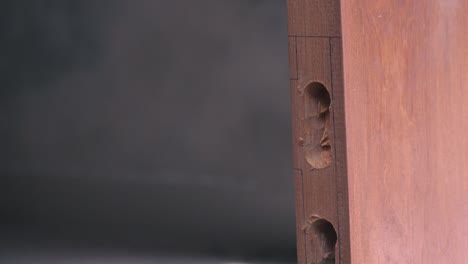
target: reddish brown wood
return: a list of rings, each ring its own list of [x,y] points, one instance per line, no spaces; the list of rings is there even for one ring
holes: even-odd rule
[[[334,36],[341,36],[340,25],[340,18],[339,1],[335,0],[288,0],[288,31],[290,36],[321,36],[325,37]]]
[[[288,4],[294,163],[295,172],[298,254],[299,263],[317,263],[330,252],[316,244],[323,241],[319,227],[324,219],[333,224],[338,236],[334,263],[465,263],[468,258],[468,138],[468,20],[468,2],[461,0],[396,1],[386,0],[350,0],[343,1],[335,0],[289,0]],[[322,83],[331,95],[331,108],[324,107],[323,102],[307,93],[311,83]],[[329,129],[329,144],[321,145],[320,135]],[[331,146],[332,159],[327,160],[326,146]]]
[[[322,219],[331,223],[338,234],[338,242],[334,251],[336,263],[349,263],[349,244],[347,188],[345,159],[346,161],[343,104],[342,57],[341,49],[339,1],[301,0],[288,0],[289,27],[289,46],[292,110],[293,139],[296,197],[296,210],[298,249],[298,257],[299,263],[318,263],[331,254],[320,246],[323,241],[320,235],[315,235],[315,227],[319,228],[321,222],[313,219]],[[323,85],[329,93],[332,102],[329,108],[319,104],[310,97],[308,91],[317,83]],[[332,146],[328,152],[327,146]]]
[[[351,251],[352,263],[467,263],[468,259],[468,27],[468,2],[463,0],[392,1],[388,0],[342,0],[345,106],[348,164]]]

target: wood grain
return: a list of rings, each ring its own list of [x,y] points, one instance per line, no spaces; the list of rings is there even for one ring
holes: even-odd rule
[[[288,0],[288,29],[289,35],[298,36],[340,36],[340,17],[339,0]]]
[[[346,160],[343,87],[342,68],[342,54],[341,50],[339,0],[326,1],[318,0],[288,0],[290,73],[291,87],[293,149],[295,174],[297,239],[298,243],[298,262],[302,264],[320,261],[320,256],[316,256],[316,249],[309,234],[304,234],[302,228],[311,216],[318,216],[330,222],[338,234],[338,240],[335,252],[335,263],[350,263],[349,242],[348,208],[346,172]],[[308,136],[311,132],[311,120],[306,114],[307,97],[305,95],[305,88],[312,82],[318,82],[324,85],[330,94],[332,101],[332,105],[330,109],[331,129],[330,134],[333,157],[331,166],[318,169],[308,163],[302,142],[307,141]]]
[[[342,11],[346,136],[348,169],[351,257],[351,263],[467,263],[468,255],[468,48],[468,2],[461,0],[394,1],[386,0],[342,0]]]
[[[295,119],[293,134],[295,138],[294,144],[297,146],[300,138],[304,138],[307,133],[307,126],[305,118],[305,108],[304,87],[309,83],[313,81],[318,81],[322,83],[332,91],[331,81],[330,38],[303,38],[301,37],[297,39],[298,80],[294,82],[291,88],[293,92],[292,96],[295,109],[293,113]],[[304,148],[297,147],[296,161],[296,168],[301,170],[303,174],[301,186],[303,196],[302,207],[297,206],[297,218],[303,217],[298,224],[300,227],[304,225],[306,218],[312,215],[318,215],[328,220],[336,227],[338,222],[336,194],[336,178],[334,165],[323,169],[313,169],[305,160]],[[306,237],[304,249],[305,260],[313,259],[311,247],[308,239]],[[298,235],[299,243],[304,242]]]
[[[339,1],[301,0],[288,0],[291,70],[291,89],[293,124],[294,166],[301,176],[296,173],[296,185],[298,226],[305,222],[310,214],[317,214],[329,220],[338,231],[338,242],[335,263],[465,263],[468,255],[468,137],[464,135],[468,132],[468,17],[468,2],[460,0],[396,1],[384,0],[342,1],[341,15]],[[311,81],[320,81],[332,92],[333,166],[318,170],[311,168],[304,159],[304,151],[297,141],[309,130],[304,117],[304,99],[301,89]],[[309,262],[314,257],[306,236],[298,229],[298,247],[299,263]],[[343,42],[340,25],[342,20]]]

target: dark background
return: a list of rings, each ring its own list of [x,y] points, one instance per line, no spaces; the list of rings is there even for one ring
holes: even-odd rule
[[[111,0],[2,0],[0,4],[0,209],[0,263],[27,263],[49,258],[43,263],[61,262],[80,255],[83,264],[85,256],[113,256],[115,264],[126,256],[153,256],[151,263],[184,263],[204,255],[219,259],[295,262],[294,199],[292,174],[286,20],[286,3],[282,0]]]

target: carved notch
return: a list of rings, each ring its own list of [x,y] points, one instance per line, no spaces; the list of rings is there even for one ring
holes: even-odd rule
[[[337,234],[335,229],[331,223],[325,219],[315,215],[311,215],[307,221],[303,229],[307,236],[309,240],[312,252],[312,258],[310,263],[315,264],[335,264],[335,250],[337,239]]]
[[[330,94],[327,89],[322,83],[316,82],[311,82],[305,87],[303,95],[304,101],[304,134],[303,145],[305,154],[305,158],[309,165],[316,169],[320,169],[325,168],[331,165],[333,159],[332,155],[330,134],[331,128],[330,118],[331,100]]]

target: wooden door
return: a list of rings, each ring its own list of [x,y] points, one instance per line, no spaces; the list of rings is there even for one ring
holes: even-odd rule
[[[293,128],[293,139],[297,218],[298,260],[302,263],[467,263],[468,255],[468,20],[468,1],[460,0],[395,1],[385,0],[288,0],[290,69]]]

